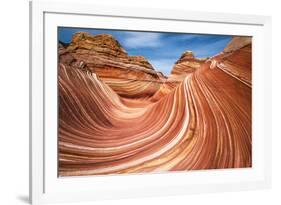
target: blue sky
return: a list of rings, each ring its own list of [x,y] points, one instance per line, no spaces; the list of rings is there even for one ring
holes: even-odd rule
[[[231,36],[219,35],[195,34],[172,33],[156,32],[130,31],[99,29],[70,28],[65,27],[60,27],[58,31],[58,36],[59,40],[65,43],[69,43],[73,35],[77,32],[87,32],[94,35],[104,33],[110,34],[114,36],[128,53],[130,55],[140,55],[146,57],[153,66],[155,70],[160,71],[165,75],[169,75],[175,62],[176,62],[184,51],[189,50],[193,51],[196,57],[209,57],[217,54],[224,49],[231,39]]]

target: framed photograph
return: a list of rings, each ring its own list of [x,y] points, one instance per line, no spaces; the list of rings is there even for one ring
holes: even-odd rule
[[[32,204],[139,197],[256,189],[270,187],[271,181],[271,18],[263,16],[153,9],[124,8],[68,3],[37,1],[30,3],[30,146],[30,200]]]

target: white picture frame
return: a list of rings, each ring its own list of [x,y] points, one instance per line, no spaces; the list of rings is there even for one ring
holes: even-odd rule
[[[30,2],[30,147],[30,203],[39,204],[54,202],[67,202],[134,197],[156,196],[227,191],[235,191],[266,188],[271,187],[271,17],[262,16],[201,12],[193,12],[181,10],[143,9],[135,8],[111,7],[77,3],[66,3],[42,1]],[[53,160],[57,158],[57,130],[56,123],[51,122],[57,120],[56,110],[57,102],[56,96],[51,93],[57,89],[56,79],[57,75],[57,52],[53,50],[57,45],[57,35],[56,30],[57,26],[97,27],[134,30],[168,31],[198,33],[249,35],[254,37],[253,52],[253,98],[253,167],[249,169],[215,170],[195,171],[176,173],[139,174],[116,176],[71,177],[67,179],[58,179],[57,174],[57,162]]]

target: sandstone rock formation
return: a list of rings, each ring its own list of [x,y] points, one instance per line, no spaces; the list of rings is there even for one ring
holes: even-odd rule
[[[159,74],[143,56],[128,56],[127,52],[122,47],[118,41],[112,36],[108,34],[99,34],[94,36],[88,33],[83,32],[79,32],[74,35],[70,44],[66,49],[67,56],[71,55],[75,60],[77,66],[87,67],[88,71],[95,73],[100,79],[111,87],[115,92],[124,97],[131,98],[150,97],[157,91],[165,80],[165,78]],[[73,65],[73,60],[67,65]],[[63,57],[65,61],[67,57]]]
[[[252,44],[251,37],[233,37],[233,38],[230,42],[226,47],[223,52],[211,58],[210,61],[211,61],[213,66],[216,66],[220,68],[220,69],[238,79],[245,84],[251,86],[251,82],[252,62]]]
[[[207,60],[195,59],[191,52],[186,52],[175,65],[173,71],[164,85],[173,87],[156,102],[143,101],[142,99],[134,100],[124,96],[121,91],[127,91],[131,93],[148,93],[148,89],[156,90],[154,85],[164,77],[152,69],[149,64],[140,62],[128,63],[128,56],[116,43],[112,43],[112,38],[105,40],[99,37],[99,42],[110,42],[110,52],[107,45],[105,49],[96,48],[96,43],[90,43],[86,49],[82,49],[77,33],[72,43],[66,50],[60,47],[59,82],[59,176],[76,176],[129,173],[175,171],[252,167],[251,102],[251,43],[240,46],[232,46],[237,40],[233,40],[225,51]],[[116,82],[110,80],[118,77],[123,83],[125,70],[131,78],[135,78],[135,83],[139,83],[141,91],[131,90],[130,86],[121,84],[119,90]],[[148,87],[141,87],[141,83],[150,81],[156,82],[152,84],[144,84]],[[91,38],[86,41],[96,41]],[[74,61],[69,55],[73,56]]]
[[[225,47],[224,52],[226,53],[233,52],[248,45],[252,43],[252,37],[244,37],[240,36],[237,36],[233,37],[230,43]]]
[[[195,58],[193,52],[191,51],[185,51],[180,58],[175,64],[169,76],[168,80],[172,82],[178,83],[182,82],[187,75],[193,72],[199,68],[207,59],[201,58]]]
[[[195,57],[192,51],[186,50],[179,59],[174,65],[170,75],[169,75],[167,80],[165,82],[160,88],[154,95],[151,99],[152,102],[156,101],[160,99],[178,86],[187,76],[195,71],[200,68],[203,63],[208,59],[206,58],[195,58]]]

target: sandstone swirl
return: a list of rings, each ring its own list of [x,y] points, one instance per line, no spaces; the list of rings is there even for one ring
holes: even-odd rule
[[[72,176],[127,173],[175,171],[207,169],[252,167],[251,143],[251,41],[243,42],[237,47],[232,46],[236,41],[240,42],[244,40],[234,38],[225,51],[209,59],[195,59],[191,52],[186,52],[180,60],[176,63],[172,73],[167,80],[153,69],[151,65],[141,57],[130,59],[124,50],[118,50],[122,46],[112,47],[104,46],[98,41],[98,46],[94,43],[99,36],[87,36],[83,33],[78,33],[66,49],[61,46],[59,50],[60,59],[59,70],[59,176]],[[155,97],[165,84],[170,81],[171,86],[165,94]],[[105,43],[109,40],[112,46],[113,37],[108,37]],[[125,82],[128,77],[133,79],[131,83]]]
[[[195,58],[193,52],[188,50],[184,52],[180,58],[175,64],[172,70],[170,75],[169,75],[167,80],[163,83],[159,90],[149,99],[154,102],[160,99],[171,91],[181,83],[187,76],[195,71],[200,68],[203,63],[208,59],[206,58]]]
[[[75,60],[68,65],[73,65],[77,67],[84,68],[91,72],[95,73],[104,83],[109,85],[117,94],[124,97],[131,98],[150,97],[156,92],[165,80],[165,77],[159,72],[155,71],[149,62],[142,56],[128,56],[127,52],[122,47],[118,41],[108,34],[101,34],[94,36],[90,34],[82,32],[79,32],[74,35],[70,44],[66,49],[67,54]],[[61,58],[65,59],[66,55]]]

